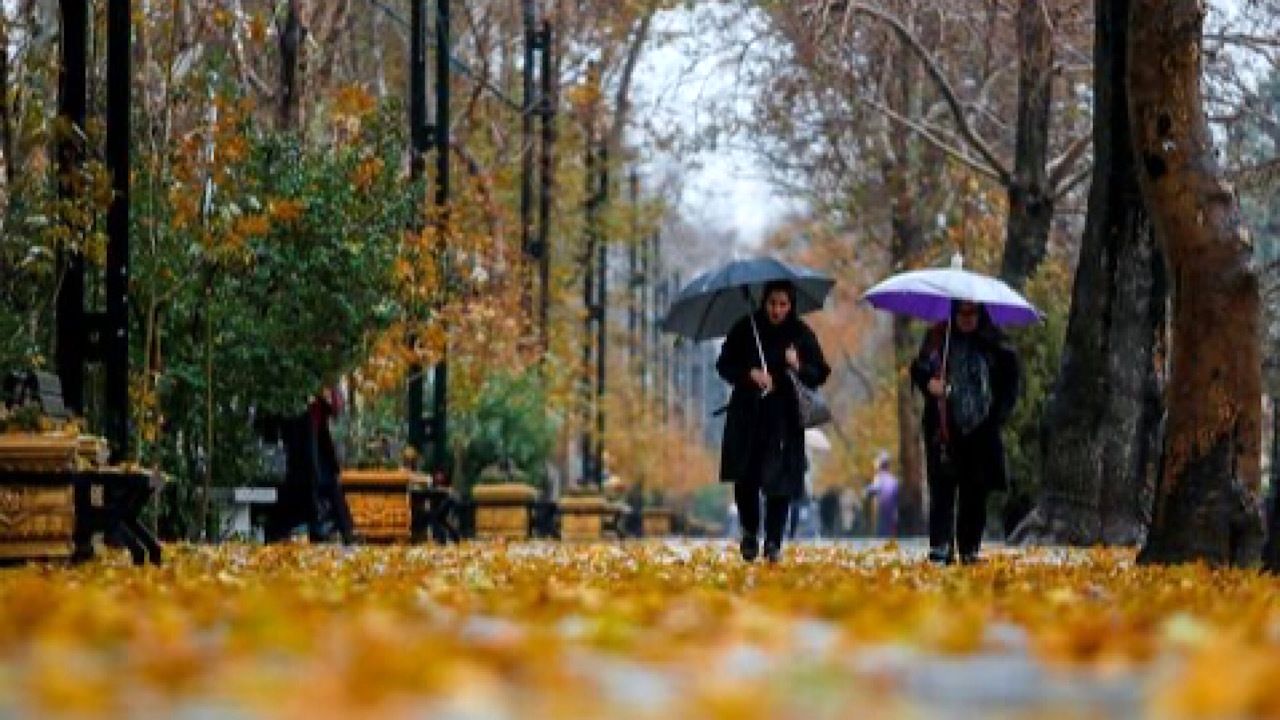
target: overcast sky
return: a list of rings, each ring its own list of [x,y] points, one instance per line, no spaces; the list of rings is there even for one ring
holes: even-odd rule
[[[724,120],[726,113],[747,113],[750,108],[750,89],[739,86],[729,58],[724,52],[708,55],[720,41],[709,28],[721,22],[708,22],[708,13],[719,12],[715,6],[702,5],[693,9],[682,8],[660,14],[654,26],[655,40],[643,58],[637,76],[637,111],[646,114],[658,128],[679,127],[686,138],[698,136],[707,131],[713,120]],[[720,137],[714,148],[694,153],[683,150],[650,159],[652,171],[660,174],[678,167],[684,182],[680,208],[692,224],[710,229],[735,231],[740,242],[748,247],[760,243],[767,231],[782,218],[791,204],[770,186],[756,156],[747,148],[748,137]]]

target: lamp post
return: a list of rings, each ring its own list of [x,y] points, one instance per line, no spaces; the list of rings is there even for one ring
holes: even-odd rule
[[[62,201],[75,201],[78,197],[74,179],[80,172],[84,154],[83,141],[87,110],[86,69],[87,35],[87,3],[83,0],[60,0],[61,23],[58,112],[64,122],[57,140],[57,161],[58,195]],[[85,280],[84,255],[77,249],[59,251],[63,274],[56,298],[56,365],[60,380],[64,403],[76,413],[84,412],[83,381],[86,337],[85,332],[84,291]]]
[[[427,116],[425,23],[426,19],[426,0],[412,0],[410,20],[409,114],[411,149],[410,171],[413,182],[421,181],[425,171],[425,155],[431,144],[429,120]],[[419,457],[423,457],[426,447],[426,430],[424,412],[423,368],[416,362],[410,366],[407,400],[408,430],[408,443],[417,451]]]
[[[105,370],[104,435],[111,443],[111,459],[118,463],[127,458],[129,431],[128,365],[129,354],[128,325],[130,151],[129,146],[131,90],[131,0],[109,0],[107,18],[108,52],[107,75],[106,162],[111,175],[113,193],[108,215],[108,241],[106,259],[106,302],[105,325],[101,340]]]
[[[451,75],[450,58],[451,36],[450,0],[437,0],[437,11],[435,20],[436,60],[435,88],[436,92],[435,133],[436,167],[434,200],[442,230],[448,225],[447,210],[450,199],[450,87]],[[447,340],[442,359],[436,364],[433,383],[432,438],[434,451],[430,468],[437,473],[444,470],[446,459],[447,437]],[[448,293],[449,270],[445,232],[440,232],[436,249],[437,260],[442,266],[441,278]]]

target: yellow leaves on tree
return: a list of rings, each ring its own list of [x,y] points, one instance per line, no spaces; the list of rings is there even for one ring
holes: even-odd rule
[[[382,159],[375,156],[364,160],[359,163],[356,168],[351,179],[353,185],[360,190],[367,190],[376,178],[382,173],[384,167]]]

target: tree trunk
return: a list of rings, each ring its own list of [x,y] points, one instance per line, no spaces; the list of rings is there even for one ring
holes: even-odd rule
[[[1014,167],[1013,177],[1007,187],[1008,207],[1007,229],[1000,277],[1014,287],[1020,289],[1045,256],[1053,213],[1052,191],[1049,187],[1047,169],[1053,65],[1053,40],[1049,17],[1049,3],[1045,0],[1020,0],[1017,20],[1019,39],[1019,85]]]
[[[1141,542],[1150,506],[1144,499],[1152,433],[1161,413],[1152,344],[1163,321],[1163,283],[1158,281],[1160,262],[1135,176],[1124,82],[1128,0],[1097,0],[1095,22],[1094,172],[1059,377],[1046,411],[1042,482],[1038,506],[1012,535],[1010,540],[1087,545],[1101,543],[1135,544]]]
[[[1150,535],[1139,559],[1143,562],[1207,561],[1212,564],[1255,565],[1260,558],[1264,526],[1259,502],[1261,363],[1259,335],[1260,301],[1258,279],[1252,265],[1252,247],[1232,188],[1222,179],[1202,105],[1200,56],[1204,10],[1200,0],[1134,0],[1130,12],[1127,78],[1134,153],[1140,161],[1140,188],[1166,256],[1172,282],[1172,359],[1163,465]]]
[[[300,58],[305,42],[307,30],[302,24],[297,0],[289,0],[283,25],[279,33],[279,47],[281,55],[281,78],[279,118],[281,128],[286,130],[297,129],[299,122],[300,92]]]
[[[6,192],[11,192],[17,176],[18,163],[15,152],[13,112],[10,103],[10,87],[11,83],[9,63],[9,55],[7,51],[0,53],[0,147],[4,153]],[[6,11],[0,6],[0,48],[10,48],[9,22]]]
[[[902,485],[899,497],[899,533],[905,535],[921,533],[926,528],[924,502],[925,470],[918,398],[908,372],[899,372],[897,387],[897,416],[899,444],[898,453]],[[915,200],[921,189],[912,180],[908,139],[905,133],[895,133],[890,136],[889,144],[892,157],[886,168],[885,179],[892,198],[890,259],[894,270],[905,270],[917,259],[924,244],[924,236],[918,220]],[[914,63],[910,50],[904,45],[895,53],[896,73],[886,94],[889,107],[904,115],[911,112]],[[917,336],[907,318],[895,317],[893,325],[894,368],[907,368],[917,352]]]
[[[1280,514],[1276,514],[1277,499],[1280,495],[1280,483],[1277,479],[1277,475],[1280,471],[1280,396],[1271,394],[1271,439],[1269,476],[1271,491],[1270,511],[1268,515],[1268,535],[1264,558],[1265,568],[1272,573],[1280,573]]]
[[[908,373],[901,373],[897,385],[897,416],[899,443],[898,453],[900,465],[902,487],[899,503],[899,532],[903,535],[922,533],[925,527],[924,488],[924,462],[919,410],[917,406],[920,401],[916,394]],[[906,367],[914,357],[917,349],[910,321],[904,318],[895,318],[893,328],[893,342],[897,367]]]

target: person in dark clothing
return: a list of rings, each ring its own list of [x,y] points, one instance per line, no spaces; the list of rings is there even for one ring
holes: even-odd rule
[[[761,309],[737,322],[728,334],[716,366],[721,377],[733,387],[728,407],[722,448],[720,480],[735,483],[735,499],[741,522],[743,535],[740,548],[743,558],[749,562],[758,557],[762,495],[764,500],[765,557],[772,562],[779,560],[789,504],[804,493],[804,476],[808,466],[795,388],[787,373],[793,371],[801,382],[813,389],[824,383],[830,372],[814,332],[796,315],[795,288],[790,282],[772,282],[766,285]]]
[[[820,497],[818,510],[821,526],[821,536],[825,538],[843,537],[847,529],[841,526],[840,489],[833,486],[824,491]]]
[[[922,421],[926,447],[926,467],[930,497],[930,561],[945,565],[954,561],[957,548],[962,563],[977,562],[986,519],[987,493],[1007,488],[1004,446],[999,432],[1013,410],[1018,394],[1019,370],[1017,357],[980,303],[953,302],[950,333],[946,323],[937,324],[927,334],[911,367],[912,381],[927,398]]]
[[[266,542],[275,542],[288,539],[296,526],[306,523],[311,542],[322,542],[330,539],[329,522],[338,533],[344,544],[353,544],[356,540],[351,514],[339,481],[340,470],[335,447],[329,428],[329,420],[334,413],[334,405],[326,396],[313,397],[304,413],[283,420],[280,424],[280,437],[286,450],[285,476],[276,504],[264,530]]]

